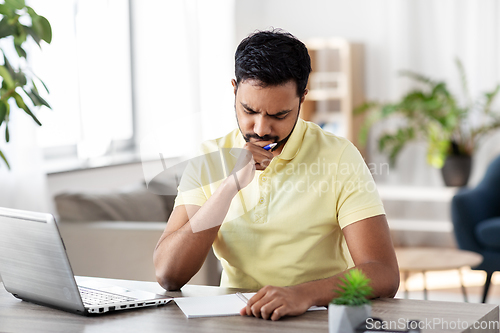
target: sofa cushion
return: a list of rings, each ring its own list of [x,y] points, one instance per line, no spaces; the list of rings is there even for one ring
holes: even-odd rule
[[[477,225],[475,232],[478,240],[481,244],[489,249],[494,250],[500,250],[500,217],[495,217],[497,218],[492,218],[485,220]]]
[[[142,185],[129,188],[121,189],[113,192],[99,193],[71,192],[61,193],[55,197],[55,201],[60,220],[65,221],[167,221],[172,210],[174,197],[172,196],[163,196],[152,193]]]

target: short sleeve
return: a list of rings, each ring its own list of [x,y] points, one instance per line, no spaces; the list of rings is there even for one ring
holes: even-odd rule
[[[377,190],[375,182],[369,169],[358,150],[352,143],[348,142],[345,146],[340,156],[337,172],[337,216],[340,227],[343,228],[352,223],[374,216],[385,214],[385,211]]]
[[[215,191],[222,182],[227,176],[227,170],[225,163],[230,149],[221,148],[217,147],[216,143],[212,141],[207,141],[201,147],[199,156],[190,159],[182,175],[178,188],[178,193],[175,202],[175,207],[182,205],[195,205],[202,206]]]
[[[181,178],[180,183],[178,187],[178,193],[174,204],[174,208],[178,206],[185,205],[193,205],[202,206],[206,202],[208,198],[203,190],[202,184],[198,174],[191,164],[188,164]]]

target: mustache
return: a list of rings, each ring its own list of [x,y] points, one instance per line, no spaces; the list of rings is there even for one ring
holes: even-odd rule
[[[267,141],[278,142],[279,138],[278,136],[274,136],[266,135],[262,136],[262,137],[254,133],[255,134],[246,134],[244,137],[246,142],[249,142],[251,138],[257,139],[258,140]]]

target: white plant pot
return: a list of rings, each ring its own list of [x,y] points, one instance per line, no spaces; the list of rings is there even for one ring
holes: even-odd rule
[[[329,333],[354,333],[357,326],[362,323],[366,321],[371,315],[371,305],[354,306],[350,306],[329,304],[328,312],[329,322]]]

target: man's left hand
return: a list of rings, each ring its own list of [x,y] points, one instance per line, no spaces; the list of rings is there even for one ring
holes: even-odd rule
[[[307,311],[310,306],[309,301],[305,295],[299,291],[299,287],[285,287],[265,286],[256,293],[248,302],[246,307],[240,310],[240,314],[258,317],[265,319],[270,319],[274,321],[286,315],[291,316],[296,316],[302,314]]]

